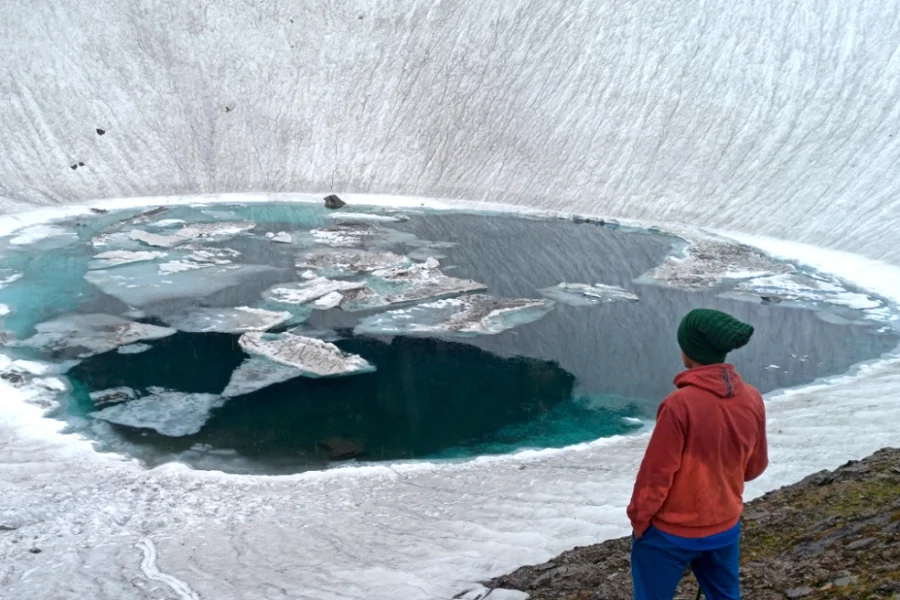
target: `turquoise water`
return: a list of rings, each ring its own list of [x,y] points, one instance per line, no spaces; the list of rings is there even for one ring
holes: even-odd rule
[[[767,305],[722,298],[720,288],[695,293],[632,282],[665,259],[675,240],[663,234],[564,221],[451,213],[411,215],[410,221],[375,225],[378,235],[358,243],[372,250],[391,251],[420,261],[434,255],[445,274],[485,284],[488,294],[499,298],[541,298],[539,290],[567,281],[617,285],[637,294],[641,300],[585,306],[557,305],[497,335],[430,334],[417,337],[353,334],[359,320],[395,306],[357,312],[276,305],[262,300],[262,292],[274,284],[304,281],[294,263],[325,245],[309,230],[333,224],[324,208],[310,205],[256,204],[247,206],[176,207],[141,222],[118,223],[140,211],[95,216],[59,224],[78,237],[41,240],[32,245],[12,246],[0,239],[0,273],[23,273],[23,278],[0,289],[0,302],[14,309],[0,324],[16,340],[26,340],[42,321],[72,314],[103,313],[159,326],[191,309],[242,306],[292,311],[294,318],[271,330],[328,337],[343,351],[360,356],[377,368],[371,373],[320,379],[295,377],[237,397],[219,398],[236,369],[249,357],[238,343],[240,333],[182,333],[144,342],[147,351],[127,355],[112,350],[84,358],[66,374],[73,390],[54,416],[97,441],[101,448],[133,454],[151,465],[178,459],[194,466],[238,472],[292,472],[325,467],[345,460],[454,459],[534,448],[558,447],[636,431],[642,420],[651,420],[680,366],[674,332],[683,313],[700,305],[726,310],[757,326],[753,343],[732,358],[744,377],[764,391],[810,382],[895,349],[897,333],[860,319],[824,320],[820,312],[786,303]],[[165,219],[201,223],[251,220],[257,228],[238,235],[189,242],[234,261],[220,271],[202,269],[160,277],[155,266],[165,260],[189,261],[190,248],[148,248],[126,238],[132,227],[167,234],[181,226]],[[117,249],[166,251],[166,259],[108,269],[113,278],[138,273],[140,283],[108,288],[118,299],[85,280],[90,258],[101,251]],[[130,425],[108,423],[92,414],[109,407],[91,399],[91,392],[127,387],[135,399],[146,399]],[[167,419],[198,419],[194,433],[171,435],[158,425]],[[50,348],[24,348],[13,345],[6,351],[52,361],[62,355]],[[292,233],[292,244],[278,244],[265,236],[283,231]],[[254,269],[245,276],[223,279],[235,264]],[[199,415],[178,416],[185,407],[206,401]],[[101,233],[119,234],[104,246],[90,244]],[[155,396],[159,388],[184,396]],[[365,282],[368,274],[348,278]]]

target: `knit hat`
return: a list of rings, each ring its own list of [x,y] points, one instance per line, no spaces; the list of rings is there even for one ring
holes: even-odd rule
[[[743,347],[749,342],[754,332],[754,328],[723,312],[709,309],[695,309],[684,317],[678,329],[677,337],[679,345],[686,356],[702,365],[724,363],[727,355],[730,351]]]

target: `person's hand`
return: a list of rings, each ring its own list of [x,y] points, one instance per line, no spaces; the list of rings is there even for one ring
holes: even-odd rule
[[[633,529],[633,536],[635,540],[636,541],[640,540],[646,532],[646,529],[642,531],[638,531]]]

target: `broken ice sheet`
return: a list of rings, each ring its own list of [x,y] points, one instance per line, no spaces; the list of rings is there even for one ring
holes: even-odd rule
[[[167,300],[182,298],[202,298],[259,276],[279,271],[279,269],[263,265],[212,265],[203,270],[203,277],[191,271],[168,273],[160,273],[157,265],[152,263],[138,263],[107,270],[97,270],[88,272],[85,276],[86,280],[99,288],[105,293],[118,299],[130,306],[141,307]]]
[[[214,409],[223,405],[226,399],[218,395],[195,393],[187,393],[156,387],[150,387],[148,396],[119,403],[99,411],[89,413],[93,418],[124,426],[152,429],[165,436],[172,437],[180,437],[194,434],[200,431]]]
[[[347,290],[355,290],[363,288],[365,284],[361,282],[334,280],[321,277],[309,280],[280,284],[274,286],[263,293],[263,298],[268,301],[281,304],[294,304],[301,305],[316,300],[334,292],[339,292]]]
[[[131,400],[137,397],[137,392],[131,388],[125,387],[118,387],[92,392],[88,395],[95,406],[110,404]]]
[[[750,299],[771,302],[780,302],[821,303],[859,310],[879,309],[883,306],[881,302],[861,293],[850,292],[836,281],[795,273],[755,278],[740,282],[727,296],[738,299],[744,299],[748,295]]]
[[[390,269],[410,266],[412,262],[409,258],[387,251],[381,252],[358,250],[323,250],[309,253],[297,259],[296,264],[298,269],[310,270],[323,277],[340,277],[372,272],[377,270]]]
[[[659,266],[652,269],[635,280],[636,283],[660,285],[691,290],[714,287],[728,280],[747,279],[791,272],[795,271],[795,266],[785,263],[779,262],[763,254],[755,248],[733,242],[714,240],[703,240],[692,244],[687,248],[685,256],[670,256]]]
[[[392,335],[417,335],[441,333],[465,335],[493,335],[521,325],[533,322],[541,318],[550,311],[554,302],[542,299],[506,299],[477,294],[431,302],[404,309],[394,310],[364,318],[353,331],[357,334]]]
[[[137,229],[132,230],[129,234],[129,238],[151,246],[167,248],[171,248],[198,238],[214,238],[221,241],[232,237],[255,228],[255,223],[247,221],[241,222],[205,223],[187,225],[169,235],[158,234]]]
[[[363,213],[343,212],[330,212],[327,218],[343,223],[396,223],[409,221],[410,217],[402,214],[392,215],[369,213]]]
[[[241,333],[249,331],[262,331],[270,329],[284,323],[292,318],[292,313],[281,311],[271,311],[263,309],[242,306],[231,308],[199,308],[186,313],[169,317],[165,319],[170,326],[180,331],[198,333],[214,332],[225,333]]]
[[[0,269],[0,289],[1,289],[21,279],[23,275],[20,273],[15,273],[9,269]]]
[[[8,242],[13,246],[31,245],[46,240],[48,241],[40,246],[44,249],[58,248],[77,241],[77,236],[75,233],[58,226],[45,224],[41,224],[25,228],[17,232],[15,236]]]
[[[130,321],[116,316],[101,314],[74,314],[39,323],[35,328],[37,333],[20,344],[24,346],[38,349],[56,354],[64,358],[82,358],[103,353],[142,340],[160,339],[174,334],[176,330]]]
[[[382,307],[394,304],[413,302],[427,299],[461,295],[466,293],[485,290],[487,286],[474,281],[455,278],[444,275],[437,267],[436,262],[417,263],[409,267],[376,271],[367,279],[365,288],[346,292],[341,308],[347,311],[358,311]]]
[[[542,295],[558,302],[572,306],[587,306],[618,301],[635,301],[639,300],[638,296],[620,287],[602,284],[563,283],[539,291]]]
[[[295,236],[295,240],[307,244],[318,244],[338,248],[355,248],[389,246],[408,242],[415,239],[416,235],[367,223],[339,223],[331,226],[314,229],[308,232]]]
[[[259,332],[249,332],[240,337],[239,344],[246,353],[268,359],[300,370],[302,375],[310,378],[343,376],[371,372],[376,368],[360,356],[343,352],[337,346],[321,340],[287,333],[275,334],[267,334]]]
[[[139,251],[117,250],[112,250],[96,254],[88,265],[90,270],[109,268],[137,262],[151,261],[164,258],[168,255],[164,252],[154,251]]]
[[[232,373],[229,383],[221,395],[228,398],[244,395],[304,375],[303,371],[296,367],[286,365],[263,358],[252,357],[247,359]]]

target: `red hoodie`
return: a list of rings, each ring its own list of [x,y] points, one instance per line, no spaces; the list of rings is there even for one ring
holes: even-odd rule
[[[764,405],[761,395],[753,386],[742,382],[732,365],[718,364],[688,370],[675,377],[676,391],[669,395],[659,407],[656,425],[636,480],[632,499],[627,512],[635,532],[641,536],[650,524],[664,532],[681,537],[700,538],[723,532],[736,525],[742,513],[744,483],[760,476],[768,465]]]

